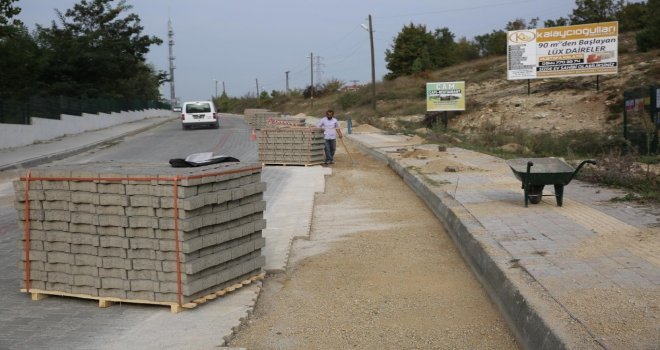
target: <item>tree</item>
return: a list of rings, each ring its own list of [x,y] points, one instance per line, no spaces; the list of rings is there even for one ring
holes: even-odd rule
[[[649,4],[645,3],[626,3],[621,10],[617,14],[617,18],[619,22],[619,30],[622,32],[639,30],[644,28],[645,23],[648,19]]]
[[[480,57],[478,45],[474,41],[470,41],[463,37],[456,43],[455,51],[456,63],[468,61],[476,59]]]
[[[457,60],[456,55],[456,44],[454,40],[455,35],[446,27],[440,29],[436,29],[433,35],[434,41],[431,52],[432,56],[431,57],[434,69],[446,67],[456,63]]]
[[[623,7],[624,3],[624,0],[576,0],[576,6],[577,6],[569,17],[571,24],[580,24],[604,22],[616,20],[617,13],[619,13]]]
[[[50,28],[37,27],[39,41],[48,52],[50,62],[44,74],[44,80],[52,82],[47,92],[54,95],[121,98],[131,99],[151,96],[153,91],[159,89],[159,74],[145,64],[145,56],[151,45],[158,45],[163,42],[155,36],[142,35],[143,28],[137,15],[132,13],[123,14],[133,8],[122,1],[113,6],[114,0],[82,0],[64,13],[57,11],[60,26],[53,21]],[[126,89],[132,83],[147,84],[147,86]],[[146,77],[151,74],[155,79]]]
[[[15,2],[19,0],[0,0],[0,40],[16,30],[23,27],[23,24],[20,20],[13,18],[21,12],[21,9],[13,6],[14,1]]]
[[[642,20],[644,29],[637,33],[636,38],[637,46],[639,50],[644,52],[656,48],[660,48],[660,0],[648,0],[647,7],[647,15]]]
[[[393,79],[399,76],[409,75],[413,73],[434,68],[430,58],[435,39],[433,35],[427,31],[426,26],[410,23],[410,25],[406,25],[394,40],[391,49],[385,50],[385,60],[387,63],[387,67],[390,72],[386,75],[386,79]]]
[[[565,26],[569,25],[569,19],[564,17],[561,17],[555,20],[548,20],[544,21],[544,27],[548,28],[551,27],[558,27]]]
[[[506,32],[502,30],[493,30],[492,33],[476,36],[475,35],[475,40],[482,56],[487,56],[502,55],[506,54],[507,40]]]

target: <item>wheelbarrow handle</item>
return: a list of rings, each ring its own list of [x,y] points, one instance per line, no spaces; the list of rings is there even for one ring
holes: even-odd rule
[[[596,161],[592,160],[585,160],[580,163],[571,176],[571,178],[564,184],[568,184],[584,165],[588,163],[589,164],[595,165],[596,163]]]
[[[525,180],[527,181],[522,181],[522,187],[523,189],[526,187],[526,183],[524,182],[528,182],[528,184],[530,180],[531,168],[534,164],[532,161],[528,161],[527,164],[526,171],[526,175]]]

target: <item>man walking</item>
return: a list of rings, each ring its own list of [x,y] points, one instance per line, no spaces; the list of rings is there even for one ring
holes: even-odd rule
[[[325,155],[325,164],[334,164],[334,156],[336,148],[336,140],[337,136],[342,139],[342,134],[340,129],[338,120],[334,116],[334,110],[327,110],[325,118],[320,119],[316,126],[324,129],[325,149],[324,147]]]

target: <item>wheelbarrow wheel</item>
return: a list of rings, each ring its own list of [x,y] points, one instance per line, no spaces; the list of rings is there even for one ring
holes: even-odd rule
[[[542,196],[544,185],[530,185],[528,192],[529,201],[533,204],[537,204],[540,203]]]

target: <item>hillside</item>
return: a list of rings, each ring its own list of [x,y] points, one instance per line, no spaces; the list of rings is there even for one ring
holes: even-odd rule
[[[463,134],[478,134],[485,130],[509,130],[520,128],[533,133],[544,133],[561,134],[567,131],[589,130],[604,134],[621,133],[623,90],[660,83],[660,50],[643,53],[635,51],[634,36],[629,34],[620,36],[619,53],[619,73],[615,75],[604,75],[599,77],[599,91],[596,90],[597,77],[593,76],[573,78],[557,78],[532,80],[530,86],[531,95],[527,95],[527,81],[506,81],[506,56],[501,56],[481,59],[412,77],[403,77],[377,84],[377,113],[372,112],[370,101],[371,91],[367,88],[352,92],[338,93],[316,99],[312,108],[308,100],[290,100],[286,103],[269,108],[291,114],[303,113],[310,115],[321,116],[326,108],[334,108],[342,118],[350,117],[357,123],[368,123],[378,127],[400,132],[421,127],[425,112],[425,82],[465,80],[467,105],[464,113],[451,117],[449,128]]]

